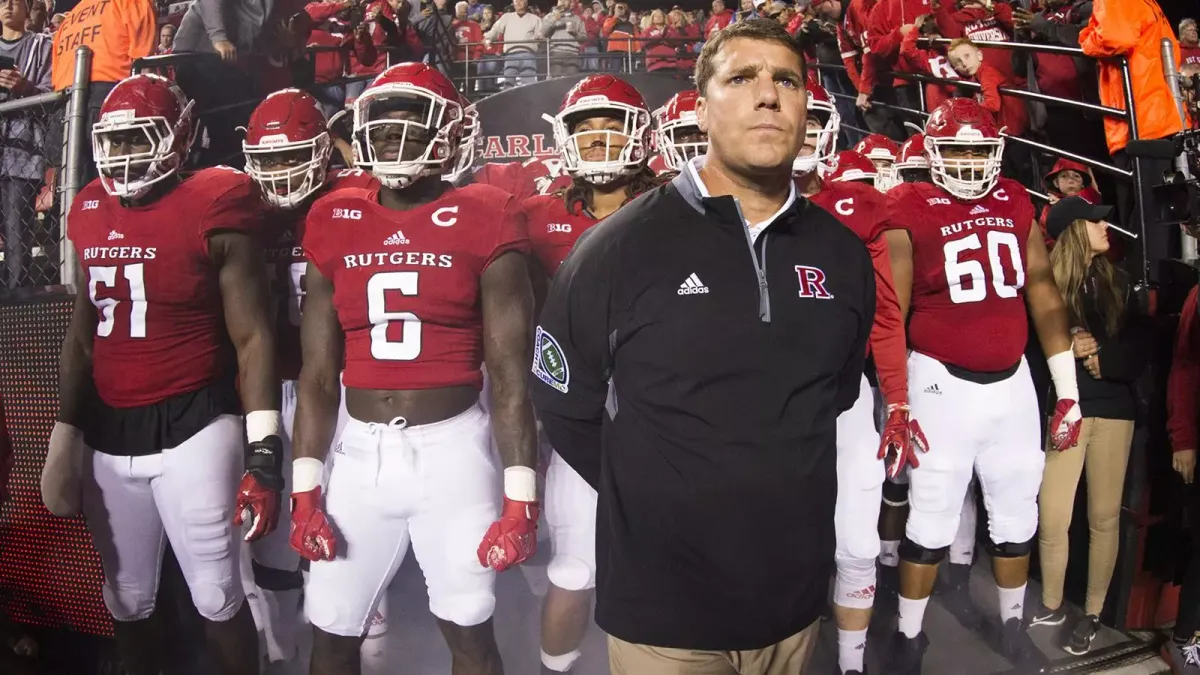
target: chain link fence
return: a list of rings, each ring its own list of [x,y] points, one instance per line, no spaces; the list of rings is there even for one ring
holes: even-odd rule
[[[49,94],[11,100],[9,92],[0,90],[0,252],[0,298],[17,296],[60,284],[60,249],[62,233],[55,167],[62,164],[63,147],[54,143],[62,143],[63,134],[51,126],[62,122],[66,97],[59,94]]]

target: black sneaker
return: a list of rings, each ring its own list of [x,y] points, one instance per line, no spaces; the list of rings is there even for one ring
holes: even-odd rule
[[[969,591],[970,566],[950,564],[948,568],[947,581],[941,585],[938,595],[939,601],[943,606],[966,630],[975,633],[983,630],[985,626],[985,618],[974,604]]]
[[[1200,675],[1200,647],[1195,639],[1185,642],[1178,642],[1172,639],[1168,639],[1161,649],[1161,655],[1171,666],[1173,675]]]
[[[921,667],[924,654],[929,645],[929,641],[923,631],[914,638],[907,638],[902,632],[897,631],[894,636],[890,661],[884,664],[884,675],[921,675]]]
[[[1061,606],[1059,608],[1052,610],[1040,604],[1037,610],[1035,610],[1030,620],[1030,626],[1057,626],[1063,624],[1066,619],[1066,612],[1065,607]]]
[[[1026,627],[1020,619],[1013,618],[1005,621],[1001,628],[1000,639],[1001,655],[1011,663],[1015,668],[1035,669],[1044,663],[1046,659],[1034,644],[1026,631]]]
[[[898,611],[899,577],[899,568],[878,564],[877,579],[874,607],[875,612],[887,616],[894,616]]]
[[[1080,656],[1088,652],[1101,624],[1097,616],[1093,615],[1088,615],[1081,618],[1075,626],[1068,638],[1063,650],[1073,655]]]

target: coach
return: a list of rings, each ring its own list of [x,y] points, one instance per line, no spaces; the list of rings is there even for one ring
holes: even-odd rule
[[[688,164],[674,181],[637,199],[585,234],[554,278],[536,334],[533,395],[549,438],[562,457],[597,489],[597,622],[608,634],[613,675],[713,673],[796,674],[811,654],[833,564],[836,485],[835,419],[856,401],[875,298],[872,264],[860,239],[826,212],[797,195],[791,179],[792,162],[802,144],[806,113],[804,55],[781,25],[752,19],[723,29],[705,44],[696,69],[699,126],[709,135],[709,154]]]

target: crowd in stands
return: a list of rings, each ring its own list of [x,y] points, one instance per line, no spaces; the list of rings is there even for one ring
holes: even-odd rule
[[[980,46],[976,43],[1013,41],[1082,48],[1091,55],[1108,56],[1101,37],[1085,30],[1093,11],[1093,0],[1041,0],[1028,10],[1023,3],[983,0],[744,0],[735,8],[713,0],[708,11],[677,6],[634,9],[621,0],[559,0],[552,6],[517,0],[503,7],[477,0],[325,0],[277,0],[267,3],[209,0],[179,3],[139,0],[83,0],[67,15],[55,12],[53,0],[0,0],[4,29],[0,58],[12,58],[12,65],[0,69],[0,100],[66,89],[74,80],[74,47],[86,44],[94,49],[89,108],[94,112],[111,86],[141,57],[196,52],[214,55],[213,61],[183,61],[158,69],[178,80],[202,111],[221,110],[206,116],[204,146],[215,163],[236,153],[246,109],[237,105],[290,85],[311,90],[330,117],[346,107],[389,62],[435,60],[454,73],[470,98],[541,79],[590,72],[652,71],[688,78],[704,39],[732,23],[756,18],[779,21],[806,49],[838,107],[847,144],[875,131],[902,142],[921,118],[903,111],[929,110],[956,92],[976,97],[997,116],[1009,135],[1027,137],[1097,162],[1121,162],[1121,122],[1100,115],[1002,94],[1007,87],[1060,98],[1124,108],[1120,73],[1097,71],[1096,59]],[[4,116],[5,142],[0,148],[0,186],[6,206],[0,220],[7,262],[3,286],[10,288],[48,280],[27,279],[30,223],[53,204],[54,166],[60,162],[61,125],[45,119],[44,111],[30,110],[25,116]],[[1169,32],[1179,45],[1185,95],[1195,122],[1200,59],[1196,22],[1187,18]],[[1027,146],[1009,143],[1005,171],[1037,190],[1053,158],[1032,159]],[[1095,191],[1130,203],[1113,177],[1095,172],[1087,178]],[[1149,118],[1140,125],[1141,137],[1153,137],[1171,126]],[[941,78],[923,84],[888,72]],[[1160,59],[1145,66],[1144,80],[1162,68]],[[953,38],[948,47],[920,40],[925,37]],[[1120,212],[1128,218],[1133,206],[1124,203]]]

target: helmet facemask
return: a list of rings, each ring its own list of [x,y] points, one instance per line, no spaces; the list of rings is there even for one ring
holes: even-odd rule
[[[476,156],[481,151],[482,137],[480,122],[478,114],[473,105],[464,109],[464,113],[462,129],[462,138],[458,145],[453,168],[446,176],[446,180],[456,184],[462,176],[471,170]]]
[[[446,173],[454,159],[463,117],[460,105],[423,88],[392,84],[369,87],[354,103],[354,130],[353,147],[356,166],[370,171],[385,187],[400,190],[422,177]]]
[[[694,112],[685,112],[680,115],[679,119],[661,122],[659,133],[659,149],[668,168],[675,171],[681,171],[687,162],[699,156],[707,154],[708,146],[707,134],[700,130]]]
[[[194,128],[191,123],[191,111],[194,101],[188,101],[173,128],[163,116],[136,117],[133,110],[118,110],[106,114],[92,126],[93,152],[102,186],[109,195],[128,199],[137,199],[147,194],[154,185],[174,174],[184,162],[186,153],[194,137]],[[119,155],[112,154],[119,144],[144,149]]]
[[[650,125],[650,114],[646,110],[600,97],[598,101],[589,101],[590,97],[584,97],[575,105],[569,106],[553,118],[552,125],[557,146],[563,159],[565,171],[573,177],[579,177],[594,185],[602,186],[636,174],[644,168],[648,155],[644,140]],[[577,129],[584,121],[604,116],[618,121],[622,129]],[[605,149],[604,159],[584,159],[601,146]],[[615,159],[612,152],[616,148],[620,148]]]
[[[273,207],[281,209],[291,209],[300,205],[310,196],[322,188],[326,176],[327,164],[332,148],[328,132],[323,132],[315,138],[301,141],[288,142],[285,134],[275,138],[269,136],[263,137],[257,145],[243,144],[247,174],[259,184],[265,201]]]
[[[821,177],[830,174],[835,166],[834,158],[837,152],[837,138],[840,131],[840,117],[834,107],[827,102],[816,100],[810,96],[806,123],[806,137],[804,145],[813,149],[810,154],[799,154],[793,161],[793,174],[806,174],[819,170]],[[808,125],[807,120],[814,119],[820,123],[820,129]]]
[[[977,131],[967,129],[954,138],[926,137],[926,146],[933,182],[960,199],[972,200],[984,197],[994,188],[1000,176],[1004,143],[1003,138],[987,138]],[[955,151],[970,151],[979,156],[947,158],[944,153],[948,150]]]

